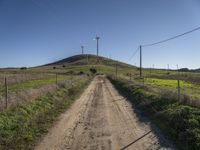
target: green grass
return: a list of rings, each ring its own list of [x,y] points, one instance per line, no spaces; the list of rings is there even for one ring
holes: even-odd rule
[[[162,131],[166,135],[168,135],[175,144],[179,148],[183,150],[199,150],[200,148],[200,109],[189,106],[184,105],[180,103],[174,99],[167,99],[163,97],[158,94],[148,91],[145,87],[137,85],[134,83],[124,79],[124,80],[120,79],[120,80],[115,78],[109,77],[111,81],[120,92],[135,106],[145,115],[149,117]],[[173,85],[173,81],[171,84]]]
[[[89,83],[90,79],[88,78],[83,78],[78,81],[71,87],[67,84],[65,88],[57,90],[56,92],[50,94],[50,93],[32,102],[16,108],[5,111],[0,113],[0,149],[4,150],[11,149],[17,149],[22,150],[33,149],[35,144],[40,138],[44,134],[48,132],[48,128],[50,128],[58,116],[67,109],[80,94],[83,90],[85,86]],[[73,96],[71,93],[69,92],[73,92]]]
[[[9,92],[12,92],[17,93],[17,92],[32,88],[36,88],[46,85],[56,83],[56,77],[52,77],[50,78],[38,80],[30,80],[18,83],[13,84],[8,86],[9,90]],[[68,76],[58,76],[57,81],[69,80],[70,77]],[[5,94],[4,90],[5,92],[5,88],[4,86],[0,86],[0,95],[4,95]]]
[[[155,75],[159,76],[159,78],[147,77],[149,76],[149,70],[145,68],[143,74],[147,76],[146,78],[145,76],[145,84],[159,92],[167,91],[171,91],[175,93],[177,93],[177,79],[173,79],[180,77],[184,80],[180,80],[181,92],[182,95],[186,95],[192,99],[195,100],[200,100],[200,85],[189,80],[188,77],[194,78],[198,77],[198,73],[180,73],[177,77],[177,72],[173,71],[169,71],[170,75],[169,76],[168,71],[158,70],[153,70],[151,74],[151,75]],[[93,67],[97,69],[97,73],[102,74],[111,75],[115,75],[116,71],[116,69],[115,65],[111,66],[99,65],[83,65],[85,66],[81,66],[71,67],[71,70],[75,70],[76,72],[81,71],[88,73],[90,68]],[[129,80],[130,78],[129,74],[133,75],[132,76],[131,78],[138,82],[142,82],[138,79],[139,77],[139,71],[137,68],[125,67],[118,66],[118,77],[120,78]],[[185,76],[187,76],[187,79],[184,79]]]
[[[145,81],[145,85],[148,85],[154,88],[157,88],[161,90],[172,90],[170,91],[176,92],[177,90],[178,82],[177,80],[165,79],[148,78],[146,78]],[[193,99],[200,100],[200,86],[198,84],[194,84],[184,81],[180,80],[182,81],[180,81],[181,93],[189,96],[193,98]]]

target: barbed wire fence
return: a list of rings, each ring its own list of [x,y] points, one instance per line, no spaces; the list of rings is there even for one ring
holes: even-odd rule
[[[137,48],[127,60],[127,62],[130,62],[138,53],[139,51],[140,55],[139,53],[140,61],[140,65],[138,68],[136,65],[136,72],[140,71],[139,75],[140,75],[139,79],[136,74],[135,78],[131,78],[131,73],[128,74],[129,77],[130,75],[130,81],[134,79],[140,82],[142,86],[145,86],[146,79],[151,78],[153,73],[152,73],[154,69],[154,65],[152,69],[150,66],[149,73],[149,78],[147,74],[146,75],[143,73],[142,60],[142,53],[144,48],[146,48],[151,47],[156,45],[165,43],[187,35],[197,31],[200,30],[200,27],[198,27],[188,31],[181,34],[179,34],[169,38],[155,42],[147,44],[144,44],[137,47]],[[196,103],[193,101],[195,101],[191,96],[187,95],[188,91],[188,87],[185,86],[183,81],[185,81],[180,78],[180,72],[177,64],[177,70],[174,70],[174,72],[177,71],[177,84],[176,89],[175,89],[171,92],[176,93],[177,93],[177,99],[179,102],[184,101],[185,101],[185,103]],[[167,74],[169,74],[169,64],[167,70],[168,71]],[[186,98],[187,99],[192,102],[186,102]],[[175,80],[174,78],[173,80]],[[199,105],[200,107],[200,104]]]

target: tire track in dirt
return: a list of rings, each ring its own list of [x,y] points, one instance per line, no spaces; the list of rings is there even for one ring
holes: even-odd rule
[[[122,149],[133,150],[169,150],[174,149],[171,143],[163,137],[157,129],[152,127],[147,119],[143,117],[137,113],[135,111],[127,100],[119,94],[110,82],[105,76],[96,76],[92,82],[79,99],[75,101],[71,108],[62,115],[60,119],[44,138],[40,144],[36,148],[36,150],[63,150],[67,149],[74,150],[118,150]]]

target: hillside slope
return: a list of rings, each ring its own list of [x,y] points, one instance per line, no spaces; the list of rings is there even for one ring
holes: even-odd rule
[[[132,65],[121,62],[115,60],[100,56],[98,58],[96,55],[88,54],[83,54],[81,55],[76,55],[57,61],[49,64],[43,65],[46,66],[56,66],[63,65],[67,66],[82,65],[88,65],[86,64],[93,65],[104,65],[113,66],[117,64],[122,67],[124,66],[125,67],[131,67],[131,68],[135,66],[132,66]]]

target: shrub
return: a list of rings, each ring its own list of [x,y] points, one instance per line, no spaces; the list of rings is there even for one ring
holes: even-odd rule
[[[90,68],[90,72],[93,74],[96,74],[97,70],[94,68]]]
[[[21,67],[20,70],[27,70],[27,67]]]
[[[81,71],[77,74],[82,75],[85,73],[82,71]]]

